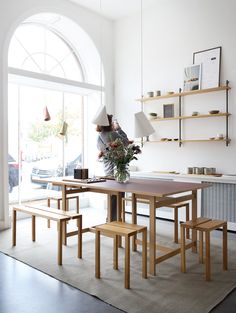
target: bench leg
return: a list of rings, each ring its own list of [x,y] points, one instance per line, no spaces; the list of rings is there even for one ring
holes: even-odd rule
[[[185,242],[185,228],[182,224],[181,226],[181,272],[185,273],[186,271],[186,259]]]
[[[178,243],[178,211],[179,207],[175,207],[174,210],[174,242],[177,243]]]
[[[130,238],[129,236],[125,236],[125,273],[124,277],[125,281],[124,285],[126,289],[129,289],[130,287]]]
[[[78,258],[82,258],[82,214],[78,219],[77,221],[78,231]]]
[[[35,215],[32,215],[32,241],[35,242],[36,238],[36,219]]]
[[[16,210],[13,209],[12,215],[13,213],[12,220],[12,245],[15,246],[16,246],[16,222],[17,214]]]
[[[227,224],[226,224],[224,225],[223,226],[223,270],[227,270],[228,267],[227,252],[228,254],[227,249]]]
[[[189,221],[190,217],[189,212],[189,203],[188,203],[185,205],[186,209],[186,222]],[[188,227],[186,230],[186,238],[189,239],[190,239],[190,230]]]
[[[206,269],[205,276],[207,281],[210,281],[211,277],[211,273],[210,256],[210,232],[208,231],[205,232],[206,244],[206,258],[205,263],[206,263],[205,265]]]
[[[142,233],[142,276],[143,278],[147,278],[147,229],[144,229]]]
[[[50,207],[50,198],[47,198],[47,206]],[[50,219],[48,219],[47,222],[47,227],[50,228]]]
[[[77,196],[76,199],[76,212],[79,213],[79,196]]]
[[[118,243],[119,239],[118,241],[118,236],[116,235],[114,235],[113,244],[113,269],[118,270]]]
[[[204,240],[203,236],[203,232],[201,231],[199,231],[199,262],[203,264],[204,263],[203,250],[203,238]]]
[[[95,239],[95,276],[96,278],[100,278],[100,231],[98,230],[96,230]]]
[[[66,223],[62,221],[61,221],[59,222],[58,223],[58,265],[62,265],[62,243],[63,225]]]

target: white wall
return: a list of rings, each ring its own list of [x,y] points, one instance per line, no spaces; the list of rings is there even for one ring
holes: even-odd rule
[[[7,57],[9,41],[19,23],[31,15],[43,12],[49,12],[61,14],[71,19],[82,27],[88,34],[100,51],[101,45],[101,24],[103,32],[102,45],[103,51],[102,53],[106,79],[106,101],[109,111],[113,112],[113,54],[112,47],[113,35],[112,31],[113,25],[109,20],[102,18],[91,12],[68,1],[60,0],[23,0],[19,1],[11,0],[0,2],[0,170],[0,228],[7,227],[9,223],[8,212],[8,188],[7,182],[8,178],[7,167],[7,150],[8,146],[7,139],[7,131],[8,127],[7,122]]]
[[[218,172],[227,173],[236,173],[236,164],[235,160],[236,152],[236,109],[235,105],[236,95],[236,80],[235,61],[236,39],[236,21],[235,17],[236,7],[236,0],[158,0],[152,8],[143,11],[143,45],[144,93],[151,90],[176,91],[183,85],[183,68],[192,64],[193,52],[215,47],[222,46],[222,55],[221,78],[223,84],[227,78],[231,85],[229,109],[232,114],[230,118],[230,137],[233,141],[228,148],[223,142],[195,143],[186,143],[183,147],[179,148],[177,143],[149,143],[144,145],[143,152],[138,161],[138,165],[141,170],[174,170],[184,172],[188,166],[199,166],[216,167]],[[125,130],[132,138],[134,121],[133,114],[141,109],[141,105],[134,100],[140,97],[141,93],[140,80],[140,14],[118,21],[115,25],[115,93],[116,115]],[[225,133],[225,124],[223,118],[187,120],[183,130],[185,138],[207,138],[212,137],[219,133]],[[184,98],[184,114],[189,115],[193,111],[205,113],[214,108],[224,111],[225,93],[216,93],[205,95],[193,96]],[[177,121],[155,123],[156,133],[153,138],[169,137],[178,138]],[[153,112],[162,113],[162,103],[172,103],[178,99],[167,100],[143,105],[146,112]]]

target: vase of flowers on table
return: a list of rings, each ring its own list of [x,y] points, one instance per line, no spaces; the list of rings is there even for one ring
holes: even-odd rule
[[[123,143],[124,142],[120,139],[118,138],[114,141],[109,143],[108,147],[107,147],[105,152],[103,154],[104,159],[109,161],[110,162],[114,165],[114,177],[116,181],[120,183],[124,183],[128,181],[130,178],[129,163],[133,160],[137,160],[137,159],[136,155],[142,152],[139,146],[134,144],[135,143],[131,142],[128,145]]]

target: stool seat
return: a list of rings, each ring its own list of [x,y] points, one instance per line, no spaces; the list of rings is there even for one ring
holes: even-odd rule
[[[96,236],[95,245],[95,277],[100,279],[100,234],[105,235],[112,236],[114,241],[113,248],[113,268],[117,270],[118,268],[118,241],[119,236],[123,236],[125,239],[125,260],[124,287],[128,289],[130,288],[130,237],[137,235],[140,231],[142,234],[142,277],[147,279],[147,227],[134,224],[132,224],[116,221],[96,226],[95,229]]]
[[[210,220],[206,222],[197,226],[196,229],[200,231],[211,231],[217,229],[215,228],[219,228],[225,225],[226,223],[226,221],[220,220]]]
[[[184,224],[183,222],[181,226],[183,226],[187,228],[191,228],[191,229],[195,228],[195,227],[200,225],[211,220],[212,219],[201,217],[199,217],[199,218],[185,222]]]

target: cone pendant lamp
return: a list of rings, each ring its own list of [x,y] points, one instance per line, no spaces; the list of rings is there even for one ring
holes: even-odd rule
[[[98,110],[93,120],[92,119],[92,123],[100,126],[109,126],[109,121],[108,119],[105,105],[102,105]]]
[[[141,111],[135,114],[135,138],[145,137],[150,135],[154,133],[155,131],[155,130],[148,119],[147,118],[143,111]]]
[[[44,117],[44,121],[48,121],[51,120],[51,119],[47,106],[45,106],[43,111]]]

